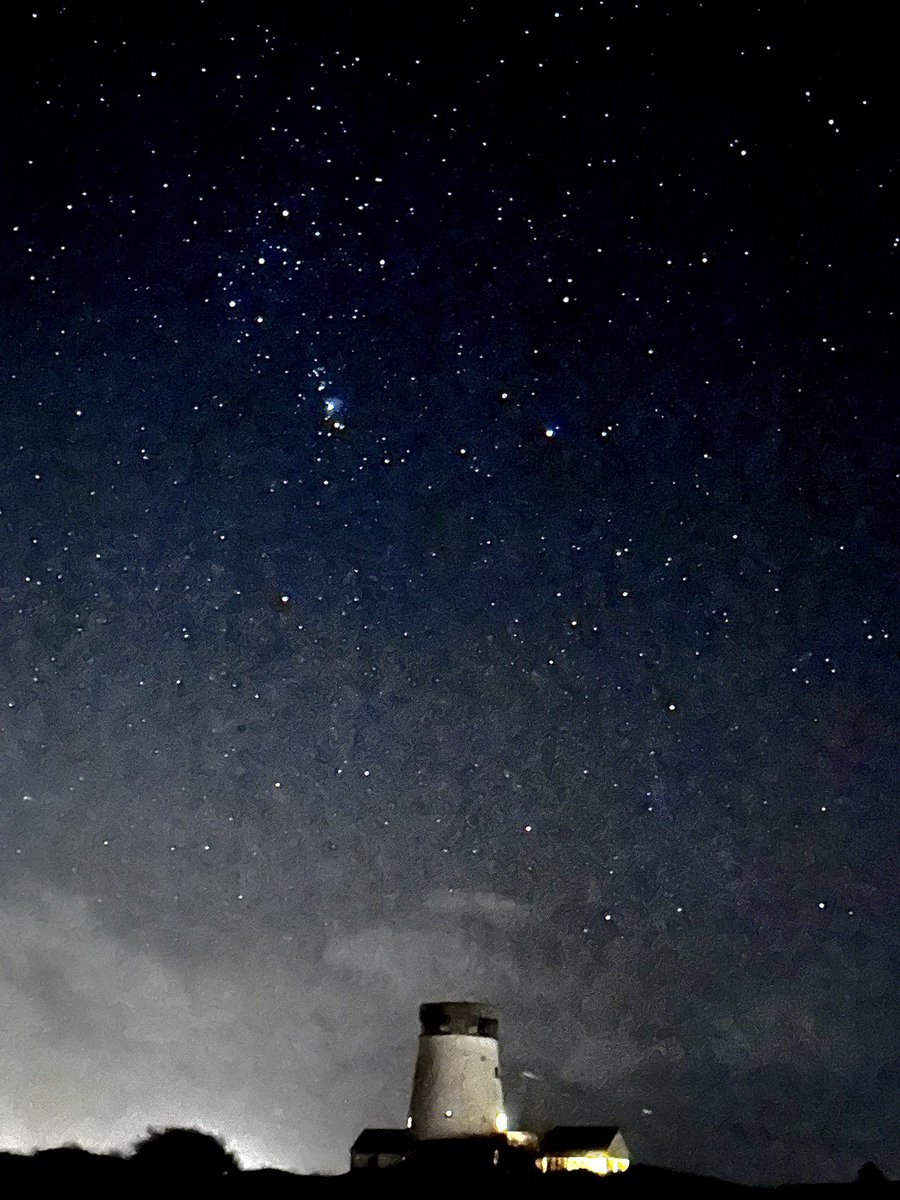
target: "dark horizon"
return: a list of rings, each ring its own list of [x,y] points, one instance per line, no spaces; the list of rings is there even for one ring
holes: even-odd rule
[[[27,1164],[58,1170],[73,1187],[77,1171],[88,1172],[116,1162],[132,1169],[135,1183],[140,1179],[171,1182],[190,1179],[211,1184],[233,1176],[256,1177],[310,1178],[344,1180],[361,1192],[430,1177],[427,1168],[389,1168],[379,1171],[348,1171],[305,1175],[267,1166],[247,1167],[220,1136],[192,1127],[173,1127],[161,1129],[149,1128],[128,1147],[103,1152],[89,1151],[73,1143],[28,1151],[9,1152],[0,1148],[0,1184],[9,1171]],[[678,1171],[656,1164],[634,1163],[627,1174],[605,1178],[600,1186],[627,1187],[629,1191],[641,1186],[681,1183],[710,1188],[719,1184],[737,1189],[770,1192],[801,1187],[806,1195],[817,1187],[829,1188],[831,1195],[835,1186],[852,1185],[878,1189],[898,1179],[885,1174],[878,1164],[866,1161],[851,1180],[834,1180],[818,1185],[789,1180],[773,1185],[750,1184]],[[536,1172],[520,1168],[487,1172],[501,1178],[512,1178],[524,1191],[562,1181]],[[441,1156],[441,1169],[446,1171],[447,1157]],[[112,1176],[98,1176],[98,1181],[112,1181]],[[579,1172],[573,1182],[577,1183],[585,1173]],[[473,1175],[481,1179],[483,1172],[475,1171]]]

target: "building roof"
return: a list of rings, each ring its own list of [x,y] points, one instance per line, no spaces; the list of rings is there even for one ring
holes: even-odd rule
[[[546,1154],[560,1153],[565,1154],[574,1154],[608,1150],[619,1131],[618,1127],[608,1126],[578,1125],[580,1126],[555,1126],[541,1138],[541,1151]]]
[[[351,1154],[400,1154],[408,1152],[412,1147],[413,1139],[409,1130],[405,1129],[386,1129],[370,1128],[362,1131],[351,1147]]]

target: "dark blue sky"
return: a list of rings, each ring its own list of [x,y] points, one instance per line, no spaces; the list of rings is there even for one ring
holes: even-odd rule
[[[620,1122],[637,1159],[762,1182],[847,1177],[868,1157],[897,1166],[897,768],[896,142],[887,31],[871,5],[833,19],[818,6],[613,4],[496,6],[255,5],[238,13],[196,2],[110,16],[20,6],[7,51],[2,147],[4,393],[0,415],[0,994],[13,1019],[0,1038],[4,1145],[125,1145],[149,1123],[201,1123],[250,1160],[337,1171],[361,1125],[404,1123],[419,1000],[477,994],[498,1004],[513,1120]]]

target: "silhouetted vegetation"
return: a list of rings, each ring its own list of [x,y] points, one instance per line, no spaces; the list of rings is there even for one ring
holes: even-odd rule
[[[135,1145],[130,1161],[134,1172],[144,1179],[163,1185],[174,1177],[192,1185],[209,1185],[229,1179],[239,1171],[239,1163],[218,1138],[198,1130],[179,1128],[151,1129],[146,1137]]]
[[[91,1196],[191,1194],[204,1196],[279,1197],[330,1194],[409,1196],[438,1193],[448,1180],[446,1161],[438,1173],[421,1164],[332,1176],[305,1176],[271,1168],[244,1170],[219,1138],[199,1130],[180,1128],[152,1129],[126,1153],[94,1153],[74,1145],[22,1154],[0,1151],[0,1196],[83,1194]],[[681,1197],[732,1195],[746,1200],[759,1192],[780,1200],[828,1200],[845,1192],[858,1198],[869,1194],[900,1195],[900,1184],[890,1181],[873,1162],[860,1167],[855,1182],[759,1188],[637,1164],[624,1173],[602,1178],[583,1172],[544,1175],[524,1170],[520,1159],[513,1158],[508,1169],[464,1168],[455,1178],[480,1176],[473,1186],[490,1181],[492,1190],[507,1194],[600,1193],[611,1190],[620,1196]]]

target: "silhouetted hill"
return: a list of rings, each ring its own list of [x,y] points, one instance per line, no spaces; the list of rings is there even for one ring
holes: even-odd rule
[[[0,1151],[0,1196],[86,1194],[90,1196],[191,1194],[266,1200],[281,1197],[364,1195],[403,1197],[438,1192],[452,1180],[446,1174],[408,1167],[333,1176],[305,1176],[271,1168],[244,1170],[218,1138],[194,1129],[153,1129],[126,1154],[98,1154],[73,1145],[22,1154]],[[874,1164],[867,1163],[853,1182],[758,1188],[637,1163],[623,1174],[601,1178],[585,1172],[549,1174],[495,1171],[461,1173],[451,1181],[480,1190],[489,1178],[491,1190],[502,1195],[608,1194],[611,1190],[623,1200],[633,1197],[668,1198],[768,1196],[769,1200],[837,1200],[844,1195],[855,1197],[879,1196],[900,1198],[900,1184],[889,1181]]]

